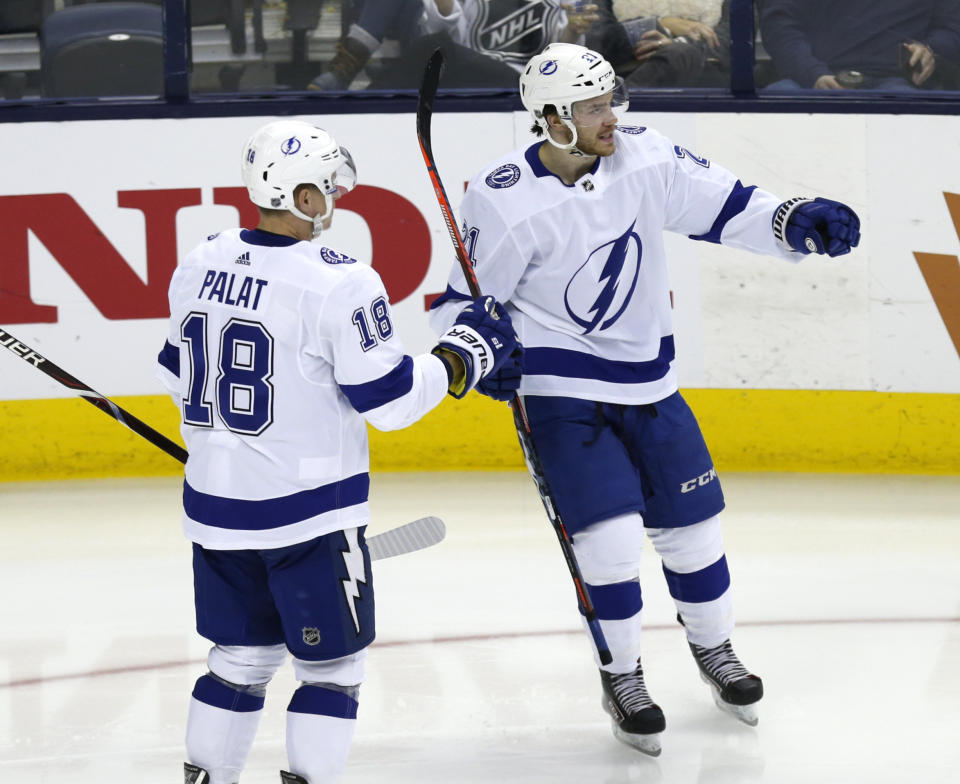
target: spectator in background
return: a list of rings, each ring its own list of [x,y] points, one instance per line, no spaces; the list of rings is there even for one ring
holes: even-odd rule
[[[385,37],[395,38],[402,45],[418,35],[423,0],[357,0],[353,5],[357,9],[356,20],[337,44],[335,54],[327,68],[307,86],[313,90],[346,90],[372,55],[380,46]]]
[[[446,75],[450,86],[516,88],[518,74],[528,59],[551,42],[577,42],[598,18],[595,4],[562,3],[558,0],[381,0],[363,0],[357,19],[337,47],[337,53],[327,69],[310,84],[312,90],[346,89],[388,33],[401,43],[401,56],[371,76],[370,89],[416,89],[430,51],[442,45],[447,53]]]
[[[960,59],[960,0],[761,0],[760,19],[762,40],[781,78],[766,89],[788,89],[811,88],[831,90],[846,89],[912,90],[946,85],[944,78]]]
[[[586,45],[600,52],[611,62],[629,87],[684,86],[727,86],[729,82],[730,43],[729,20],[729,0],[595,0],[598,4],[599,20],[586,36]]]

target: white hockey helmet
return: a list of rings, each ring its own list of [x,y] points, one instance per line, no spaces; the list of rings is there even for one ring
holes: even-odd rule
[[[332,215],[334,202],[333,195],[349,192],[356,184],[356,168],[352,158],[346,148],[340,147],[329,133],[308,122],[297,120],[279,120],[264,125],[252,134],[244,146],[240,175],[253,203],[267,209],[288,210],[298,217],[314,223],[314,238],[318,235],[323,222]],[[312,219],[296,208],[293,191],[301,184],[313,184],[325,194],[327,203],[325,212]]]
[[[577,133],[574,123],[574,103],[612,93],[611,109],[618,118],[629,108],[629,97],[621,78],[616,75],[613,67],[600,53],[579,45],[566,43],[552,43],[528,61],[520,77],[520,94],[523,105],[531,114],[536,124],[542,128],[551,142],[561,149],[572,149],[577,143]],[[573,133],[573,141],[561,145],[550,136],[543,109],[547,106],[553,106],[561,120]]]

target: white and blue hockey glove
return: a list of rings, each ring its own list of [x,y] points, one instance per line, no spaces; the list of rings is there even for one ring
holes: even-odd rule
[[[506,360],[492,373],[480,379],[476,386],[477,392],[502,402],[509,402],[518,391],[522,376],[522,362],[524,350],[522,344],[517,342],[515,349]]]
[[[460,313],[452,327],[442,334],[432,353],[440,355],[452,371],[448,392],[455,398],[461,398],[483,378],[494,372],[510,357],[517,345],[517,339],[509,315],[492,296],[480,296]],[[463,373],[456,372],[460,369],[452,367],[449,352],[457,356],[462,364]]]
[[[775,212],[773,220],[773,231],[777,240],[792,250],[803,254],[816,253],[836,257],[845,254],[858,245],[860,237],[860,221],[855,212],[848,206],[839,202],[819,197],[812,200],[798,196],[781,204]]]

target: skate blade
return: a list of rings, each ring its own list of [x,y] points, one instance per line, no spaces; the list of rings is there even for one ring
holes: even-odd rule
[[[723,700],[718,689],[714,684],[701,674],[701,678],[709,686],[714,701],[718,708],[751,727],[757,726],[759,718],[756,704],[742,706],[738,705],[734,705]]]
[[[613,727],[613,733],[616,739],[629,746],[651,757],[658,757],[661,753],[660,733],[649,734],[645,735],[625,732],[614,722]]]

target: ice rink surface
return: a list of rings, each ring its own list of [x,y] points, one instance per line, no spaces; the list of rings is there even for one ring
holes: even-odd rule
[[[445,519],[448,539],[430,550],[375,562],[379,636],[370,653],[352,754],[343,784],[397,784],[507,782],[571,784],[946,784],[960,781],[960,477],[725,474],[725,536],[739,621],[733,642],[741,658],[766,684],[757,728],[749,728],[717,710],[696,672],[651,546],[641,567],[645,606],[644,666],[648,687],[668,718],[661,757],[650,759],[616,742],[600,705],[600,684],[577,613],[572,584],[532,483],[523,473],[374,474],[370,535],[428,514]],[[194,633],[190,552],[179,526],[180,481],[168,479],[0,484],[0,781],[60,784],[180,782],[187,699],[196,678],[205,671],[206,642]],[[271,685],[261,726],[243,783],[280,782],[285,707],[295,683],[287,665]]]

